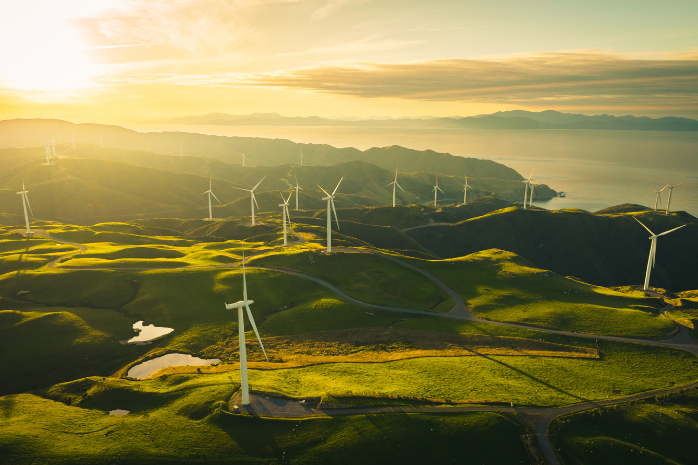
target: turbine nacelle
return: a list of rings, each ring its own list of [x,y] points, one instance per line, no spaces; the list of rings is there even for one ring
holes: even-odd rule
[[[254,301],[252,300],[245,300],[230,304],[225,304],[227,310],[233,309],[242,308],[243,308],[254,303]]]

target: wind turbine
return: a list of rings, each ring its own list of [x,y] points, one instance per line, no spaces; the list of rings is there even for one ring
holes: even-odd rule
[[[342,177],[336,187],[332,194],[328,194],[322,187],[318,185],[320,188],[327,196],[321,200],[327,200],[327,253],[331,253],[331,217],[330,206],[334,213],[335,219],[337,223],[338,229],[340,229],[334,203],[334,195],[336,192],[344,177]]]
[[[643,290],[647,291],[648,289],[651,270],[654,267],[656,258],[656,252],[657,238],[670,233],[687,225],[683,225],[673,229],[660,234],[655,234],[646,226],[636,218],[635,218],[652,236],[650,237],[651,241],[651,245],[647,267],[645,280]]]
[[[243,250],[243,300],[232,304],[225,304],[227,310],[238,309],[239,343],[241,380],[242,402],[243,405],[249,405],[249,392],[247,366],[246,348],[244,324],[244,319],[243,308],[247,309],[247,314],[263,352],[266,360],[268,359],[253,317],[249,307],[254,301],[248,299],[247,294],[245,268],[244,247]]]
[[[295,191],[296,195],[296,211],[300,210],[299,209],[298,203],[299,201],[299,189],[302,190],[304,189],[300,188],[297,180],[297,176],[295,177],[296,181]]]
[[[48,143],[46,147],[45,146],[46,152],[47,165],[50,165],[50,146]]]
[[[529,197],[529,208],[532,207],[532,199],[535,194],[534,193],[534,188],[535,186],[532,182],[530,185],[531,189]]]
[[[436,210],[437,206],[437,190],[443,192],[441,193],[445,193],[439,188],[438,183],[438,173],[436,176],[436,185],[435,185],[433,190],[434,192],[434,207]]]
[[[246,191],[250,192],[251,196],[251,225],[255,227],[254,210],[255,205],[256,203],[258,210],[259,208],[254,194],[254,190],[261,184],[265,177],[263,177],[258,183],[255,187],[250,190],[241,188],[235,188],[237,189]]]
[[[667,185],[666,184],[663,188],[658,191],[654,189],[650,189],[653,190],[656,194],[654,210],[656,212],[658,207],[661,202],[661,193],[665,188],[666,190]]]
[[[527,209],[526,204],[528,196],[528,191],[529,185],[531,185],[531,189],[533,189],[531,183],[532,179],[532,175],[534,170],[532,170],[531,174],[528,179],[523,181],[526,184],[525,188],[525,192],[523,206],[524,209]]]
[[[289,194],[288,200],[284,198],[283,194],[280,193],[283,203],[278,206],[282,207],[283,226],[284,240],[284,246],[287,246],[287,231],[286,220],[288,216],[288,220],[289,226],[291,222],[290,220],[290,216],[288,211],[288,207],[291,196],[293,193]]]
[[[472,189],[470,190],[474,189],[468,185],[468,178],[466,174],[465,177],[464,196],[464,200],[463,204],[466,204],[467,202],[467,189]]]
[[[26,225],[27,235],[31,235],[30,225],[28,213],[26,208],[29,208],[29,212],[34,216],[29,203],[27,193],[29,192],[25,189],[24,180],[22,186],[22,191],[16,193],[22,196],[24,212],[25,220]]]
[[[671,199],[673,191],[674,188],[679,186],[685,183],[686,181],[683,182],[673,186],[669,185],[669,183],[666,183],[666,186],[663,188],[669,188],[669,195],[667,203],[667,206],[665,214],[668,215],[669,212]]]
[[[398,184],[397,180],[398,168],[396,168],[395,180],[387,185],[388,186],[393,185],[393,201],[392,206],[395,207],[396,195],[396,186],[400,188],[403,192],[405,192],[403,188]]]
[[[210,183],[209,190],[202,193],[202,195],[207,194],[208,194],[209,215],[209,221],[213,220],[212,215],[212,207],[211,196],[212,196],[217,200],[220,205],[221,203],[219,200],[215,195],[212,190],[212,178],[210,178]]]
[[[54,138],[51,142],[52,154],[52,156],[57,158],[57,155],[55,145],[55,140]]]

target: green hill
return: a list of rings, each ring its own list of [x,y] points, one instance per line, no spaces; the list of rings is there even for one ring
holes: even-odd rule
[[[649,250],[648,233],[629,215],[596,215],[581,211],[548,211],[540,209],[526,210],[516,207],[510,207],[455,224],[414,229],[404,232],[425,248],[443,258],[452,258],[492,248],[497,248],[513,252],[540,266],[565,276],[575,276],[598,286],[643,284]],[[658,233],[686,224],[684,228],[658,240],[657,259],[650,284],[655,287],[683,290],[698,288],[698,276],[695,272],[695,264],[698,260],[698,223],[695,219],[651,213],[644,213],[636,216],[652,230]]]

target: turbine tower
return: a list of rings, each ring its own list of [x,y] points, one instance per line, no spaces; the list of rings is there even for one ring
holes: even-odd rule
[[[26,227],[27,235],[31,235],[31,232],[28,211],[27,213],[27,208],[29,208],[29,212],[34,216],[29,203],[27,193],[29,192],[25,189],[24,180],[22,186],[22,191],[16,193],[22,196],[24,212]]]
[[[50,146],[48,143],[46,147],[45,146],[46,152],[47,165],[50,165]]]
[[[654,189],[650,189],[653,190],[656,194],[654,210],[656,212],[661,202],[661,192],[667,187],[666,184],[663,188],[658,191]]]
[[[647,291],[649,288],[649,283],[651,271],[655,264],[656,256],[656,252],[657,238],[670,233],[687,225],[683,225],[673,229],[660,234],[655,234],[646,226],[636,218],[635,218],[652,236],[650,237],[651,241],[651,245],[647,267],[643,290]]]
[[[293,193],[289,194],[288,200],[284,198],[283,194],[280,193],[283,203],[279,205],[282,209],[283,224],[284,246],[287,246],[287,224],[286,220],[288,216],[288,222],[290,227],[291,220],[290,222],[290,216],[288,211],[288,207],[291,196]]]
[[[334,213],[335,219],[337,223],[338,230],[340,229],[334,203],[334,195],[336,192],[344,177],[342,177],[336,187],[332,194],[328,194],[322,187],[318,185],[323,192],[328,196],[321,199],[323,200],[327,200],[327,254],[331,253],[331,216],[330,207]]]
[[[527,209],[526,204],[528,196],[528,190],[529,186],[531,183],[532,179],[532,175],[534,170],[532,170],[531,174],[528,179],[523,181],[526,185],[525,188],[525,192],[523,206],[524,209]]]
[[[52,156],[56,158],[57,158],[57,155],[55,145],[55,140],[54,138],[51,142]]]
[[[395,180],[387,185],[388,186],[393,185],[393,199],[392,206],[395,207],[396,205],[396,186],[400,188],[403,192],[405,192],[403,188],[398,184],[397,180],[398,168],[396,168]]]
[[[297,212],[299,209],[299,190],[303,190],[299,185],[297,179],[297,177],[295,177],[296,181],[295,191],[296,197],[295,195],[296,202],[296,206],[295,208]]]
[[[435,185],[433,190],[434,192],[434,207],[436,210],[437,206],[437,190],[443,192],[441,193],[445,193],[439,188],[438,183],[438,173],[436,176],[436,185]]]
[[[220,205],[221,203],[219,200],[215,195],[212,190],[212,178],[210,178],[210,183],[209,190],[202,193],[202,195],[207,194],[208,194],[209,217],[209,221],[213,220],[212,215],[212,207],[211,196],[217,200]]]
[[[259,208],[254,194],[254,190],[261,184],[265,177],[264,177],[259,181],[257,185],[252,188],[251,190],[240,188],[236,188],[236,189],[250,192],[251,196],[251,226],[255,226],[254,208],[256,203],[258,210]]]
[[[670,204],[672,196],[673,190],[674,188],[679,186],[685,183],[686,181],[682,182],[673,186],[669,185],[667,182],[665,186],[662,190],[667,187],[671,190],[669,190],[669,195],[667,203],[667,207],[665,213],[667,216],[670,210]]]
[[[472,190],[473,188],[469,186],[468,182],[468,178],[466,174],[465,176],[464,197],[463,205],[467,203],[467,189],[471,189]]]
[[[243,250],[243,300],[232,304],[225,304],[227,310],[238,309],[239,343],[241,380],[242,404],[246,406],[250,404],[249,397],[249,392],[247,366],[246,345],[245,339],[244,320],[243,308],[247,309],[247,314],[263,352],[266,360],[268,359],[253,317],[249,307],[254,301],[248,299],[247,294],[245,268],[244,247]]]

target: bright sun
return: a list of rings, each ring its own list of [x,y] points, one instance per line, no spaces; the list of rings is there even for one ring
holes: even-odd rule
[[[67,20],[83,2],[46,0],[42,1],[23,0],[15,2],[6,2],[5,6],[0,7],[0,41],[3,45],[0,49],[0,80],[4,86],[23,91],[66,91],[82,89],[91,85],[90,80],[97,72],[97,68],[84,54],[85,48],[78,34],[69,24]]]

